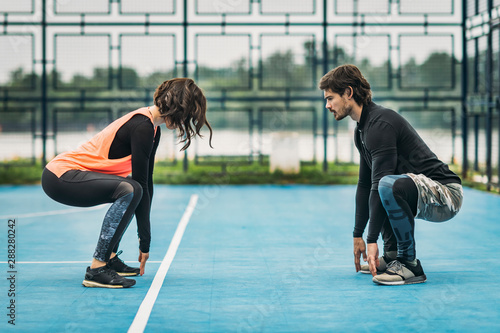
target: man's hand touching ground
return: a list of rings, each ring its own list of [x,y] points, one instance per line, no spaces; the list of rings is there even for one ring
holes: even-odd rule
[[[354,260],[356,272],[359,272],[361,269],[360,258],[362,254],[363,258],[363,259],[366,263],[367,259],[366,246],[364,240],[360,237],[353,237]]]

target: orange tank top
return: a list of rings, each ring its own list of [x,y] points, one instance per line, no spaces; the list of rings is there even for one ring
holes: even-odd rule
[[[121,127],[124,124],[135,115],[140,114],[147,116],[153,124],[153,119],[147,107],[145,107],[129,113],[116,120],[94,136],[91,140],[83,144],[75,150],[62,153],[58,155],[46,165],[46,168],[56,175],[59,179],[66,171],[73,170],[92,171],[107,174],[111,174],[124,177],[128,176],[132,172],[131,155],[126,156],[118,159],[109,159],[109,150],[117,132]]]

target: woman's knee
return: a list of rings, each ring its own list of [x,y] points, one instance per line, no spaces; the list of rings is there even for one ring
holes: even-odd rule
[[[133,194],[135,198],[136,197],[141,198],[142,196],[143,191],[142,190],[142,186],[136,181],[132,179],[126,179],[119,184],[113,196],[116,200],[117,199],[129,194]]]

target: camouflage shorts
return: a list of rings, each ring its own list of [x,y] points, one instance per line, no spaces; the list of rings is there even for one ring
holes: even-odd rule
[[[418,190],[417,218],[433,222],[441,222],[446,221],[454,217],[460,209],[463,201],[463,190],[461,185],[457,183],[452,183],[444,185],[421,174],[416,175],[409,173],[407,174],[414,182]]]

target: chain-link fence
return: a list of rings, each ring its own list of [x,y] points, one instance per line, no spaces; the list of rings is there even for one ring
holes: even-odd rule
[[[178,76],[192,76],[206,93],[209,104],[208,117],[214,128],[214,150],[208,148],[208,140],[199,140],[186,152],[180,152],[174,133],[168,133],[159,148],[158,158],[174,162],[181,159],[186,163],[215,164],[264,162],[270,151],[271,134],[282,131],[296,131],[300,137],[298,152],[303,163],[322,163],[325,171],[329,161],[357,162],[359,158],[352,141],[353,121],[335,122],[325,109],[321,91],[317,90],[317,82],[325,72],[342,63],[354,63],[359,67],[372,85],[374,101],[400,112],[409,119],[439,157],[448,163],[474,162],[473,167],[495,182],[492,170],[498,169],[498,112],[499,66],[498,1],[419,0],[145,0],[141,1],[119,0],[20,0],[0,2],[0,95],[2,99],[0,110],[0,161],[45,162],[61,151],[74,148],[112,120],[126,112],[151,104],[155,87],[164,80]],[[468,61],[462,62],[462,54],[467,54]]]
[[[500,169],[500,138],[499,134],[500,122],[499,112],[500,108],[499,100],[500,86],[500,54],[499,50],[500,40],[499,28],[500,18],[500,0],[466,0],[464,4],[464,16],[463,55],[467,60],[464,64],[463,86],[464,94],[463,98],[464,137],[463,141],[464,145],[463,151],[465,156],[464,163],[470,163],[464,166],[465,171],[469,168],[477,174],[475,180],[487,183],[487,187],[495,186],[499,187]]]

